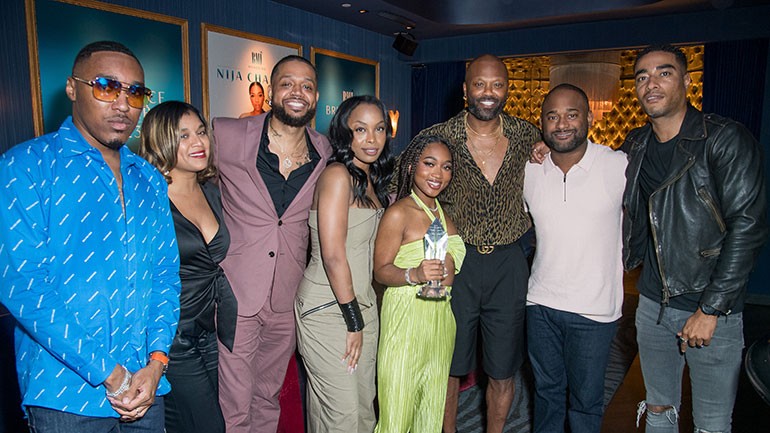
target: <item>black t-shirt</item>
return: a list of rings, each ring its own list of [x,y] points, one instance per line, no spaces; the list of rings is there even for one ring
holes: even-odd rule
[[[649,216],[649,209],[648,205],[651,194],[661,186],[674,173],[670,173],[670,164],[676,152],[676,147],[678,140],[678,135],[666,142],[660,143],[654,133],[652,133],[640,168],[639,183],[640,197],[645,209],[645,214]],[[648,217],[644,219],[648,235],[641,274],[637,286],[639,293],[657,302],[661,302],[663,298],[662,292],[663,288],[651,228],[650,230]],[[669,298],[669,306],[683,311],[695,311],[698,307],[701,293],[681,295]],[[675,272],[675,270],[667,269],[666,272]],[[664,248],[677,248],[669,245]]]
[[[265,119],[256,163],[257,169],[266,185],[271,197],[278,216],[281,217],[304,185],[321,158],[312,143],[306,130],[306,142],[308,146],[308,154],[310,161],[291,172],[288,179],[284,178],[279,169],[280,162],[277,155],[268,150],[269,142],[268,131],[271,115],[267,115]]]

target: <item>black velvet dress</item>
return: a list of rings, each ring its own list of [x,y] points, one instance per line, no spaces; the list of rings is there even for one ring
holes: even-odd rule
[[[201,188],[219,224],[219,229],[208,245],[198,228],[183,216],[171,201],[171,207],[180,255],[180,276],[182,287],[180,298],[180,316],[178,329],[169,354],[170,361],[167,377],[173,389],[165,398],[167,432],[206,433],[225,432],[224,423],[218,401],[217,361],[218,357],[217,334],[225,347],[232,348],[237,310],[237,305],[229,284],[219,264],[225,258],[230,242],[230,236],[223,219],[219,189],[213,183],[203,183]]]

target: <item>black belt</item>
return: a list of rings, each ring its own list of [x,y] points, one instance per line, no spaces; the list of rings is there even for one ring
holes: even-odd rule
[[[466,250],[476,250],[477,253],[483,255],[488,255],[498,250],[501,251],[509,249],[513,247],[518,247],[518,241],[510,244],[494,245],[474,245],[466,243]]]

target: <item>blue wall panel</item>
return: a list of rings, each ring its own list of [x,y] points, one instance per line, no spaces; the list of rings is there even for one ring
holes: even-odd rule
[[[399,130],[409,131],[409,102],[410,66],[397,58],[397,53],[391,46],[393,38],[266,0],[230,0],[218,2],[205,0],[108,0],[103,2],[174,16],[188,20],[190,58],[191,102],[198,107],[202,106],[201,22],[302,44],[304,57],[310,58],[310,46],[332,50],[380,62],[380,95],[387,106],[401,111]],[[31,104],[24,9],[24,0],[11,0],[0,16],[0,49],[0,79],[8,85],[0,87],[0,118],[3,124],[0,136],[0,153],[18,142],[33,137]],[[409,138],[399,133],[395,145],[400,148],[406,144]]]
[[[202,105],[200,24],[204,22],[302,44],[305,56],[309,58],[310,45],[380,61],[380,96],[388,106],[401,111],[399,130],[410,131],[411,79],[410,66],[391,46],[392,38],[266,0],[110,0],[106,2],[183,18],[189,21],[191,88],[192,104]],[[675,43],[770,38],[770,5],[711,11],[590,23],[568,24],[421,41],[413,59],[408,63],[429,63],[468,59],[485,52],[503,56],[640,46],[652,43],[670,42]],[[3,3],[3,12],[0,16],[0,85],[0,152],[19,142],[32,137],[33,133],[24,6],[24,0],[11,0]],[[764,283],[770,280],[770,248],[766,248],[759,262],[750,286],[752,292],[770,298],[770,286]],[[770,86],[766,84],[761,138],[766,155],[770,154]],[[403,131],[395,141],[396,148],[402,148],[409,139]],[[330,7],[337,7],[336,2],[330,2]]]

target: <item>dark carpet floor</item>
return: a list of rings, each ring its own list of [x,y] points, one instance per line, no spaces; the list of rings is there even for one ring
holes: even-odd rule
[[[623,310],[623,316],[620,320],[617,333],[613,341],[610,352],[610,358],[605,378],[605,406],[609,404],[612,398],[624,379],[628,370],[633,362],[637,352],[636,339],[636,332],[634,324],[634,314],[638,301],[638,295],[626,295]],[[504,432],[508,433],[517,432],[530,432],[531,428],[532,410],[531,406],[534,384],[529,364],[525,364],[515,377],[515,392],[514,401],[505,426]],[[459,398],[457,427],[459,432],[464,433],[483,432],[485,423],[484,380],[482,376],[478,384],[462,392]]]
[[[12,331],[12,318],[3,315],[0,308],[0,353],[0,385],[0,433],[14,433],[26,430],[18,404],[18,391],[15,374],[12,367],[13,363]],[[605,404],[612,404],[613,397],[623,383],[637,353],[635,338],[634,314],[638,300],[638,295],[626,293],[622,318],[611,349],[610,360],[605,379]],[[756,393],[742,373],[734,414],[733,431],[737,433],[770,433],[770,409]],[[506,433],[531,431],[533,382],[529,367],[527,363],[515,377],[516,391],[514,400],[505,429]],[[482,375],[477,384],[460,393],[458,416],[458,431],[462,433],[479,433],[484,431],[484,391],[485,380]],[[770,333],[770,306],[748,304],[744,313],[744,333],[746,346]],[[634,417],[635,401],[622,409],[630,418]],[[641,380],[639,371],[633,371],[628,375],[637,383]],[[633,430],[605,426],[604,431],[621,432]],[[686,410],[687,399],[685,395],[682,410]],[[683,428],[687,421],[683,412]],[[643,395],[632,397],[642,399]]]
[[[627,374],[635,376],[629,380],[641,383],[641,374],[638,368],[629,374],[629,370],[637,356],[636,333],[634,322],[634,315],[639,295],[626,293],[621,321],[611,348],[610,359],[605,379],[605,406],[613,404],[613,398],[623,382],[628,379]],[[761,399],[751,386],[742,369],[733,417],[733,433],[770,433],[770,408]],[[516,388],[515,399],[504,430],[506,433],[531,431],[533,379],[527,363],[515,376]],[[461,393],[458,411],[458,431],[462,433],[479,433],[484,431],[485,420],[484,383],[483,376],[477,384]],[[770,333],[770,306],[751,304],[747,304],[744,313],[744,337],[746,347]],[[628,413],[624,421],[623,427],[604,426],[603,431],[623,433],[644,431],[627,427],[626,421],[635,419],[635,404],[644,398],[642,385],[640,390],[631,404],[624,403],[623,411]],[[681,431],[685,432],[692,428],[690,395],[683,395]]]

